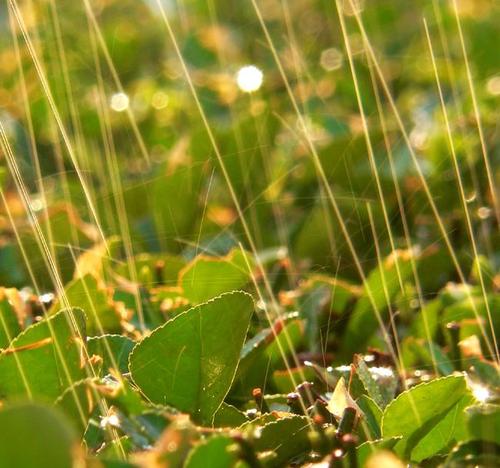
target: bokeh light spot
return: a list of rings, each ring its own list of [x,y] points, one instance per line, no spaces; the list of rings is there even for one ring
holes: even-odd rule
[[[113,110],[117,112],[122,112],[126,110],[129,106],[130,102],[129,98],[126,93],[120,92],[112,95],[111,98],[110,105]]]
[[[249,65],[241,68],[237,73],[236,78],[237,84],[240,89],[245,92],[253,92],[258,90],[261,86],[263,82],[263,75],[262,71],[253,65]]]

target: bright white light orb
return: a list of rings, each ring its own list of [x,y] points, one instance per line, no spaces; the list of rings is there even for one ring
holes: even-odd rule
[[[130,101],[128,96],[124,93],[120,92],[112,95],[111,98],[110,105],[113,110],[117,112],[122,112],[126,110],[129,106]]]
[[[236,79],[238,87],[243,91],[249,93],[253,92],[257,90],[261,87],[263,80],[263,74],[261,70],[256,67],[252,65],[248,65],[243,67],[237,72]]]

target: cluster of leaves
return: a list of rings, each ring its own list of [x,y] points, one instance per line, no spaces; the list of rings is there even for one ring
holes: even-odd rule
[[[251,295],[261,290],[263,279],[258,277],[259,267],[273,273],[267,281],[277,282],[289,264],[279,251],[258,259],[243,250],[233,250],[223,257],[200,255],[189,262],[181,257],[143,255],[135,260],[144,281],[136,291],[124,274],[122,266],[110,266],[103,249],[90,258],[87,252],[77,260],[78,275],[53,302],[12,289],[3,289],[0,310],[4,333],[0,337],[0,396],[4,405],[0,413],[0,458],[10,466],[35,466],[39,456],[48,461],[46,466],[69,466],[78,459],[92,466],[277,466],[328,461],[332,466],[374,464],[379,456],[394,464],[411,461],[425,465],[498,464],[500,406],[496,405],[500,376],[498,366],[487,358],[491,336],[481,337],[479,323],[486,323],[486,306],[476,286],[451,284],[420,310],[398,316],[399,354],[396,361],[372,317],[375,305],[386,321],[392,307],[401,301],[396,264],[403,276],[414,252],[396,252],[370,274],[363,288],[331,277],[311,275],[295,291],[282,291],[277,309],[257,307]],[[498,297],[491,292],[489,307],[498,310]],[[354,350],[361,351],[348,366]]]
[[[495,222],[495,199],[482,154],[484,148],[495,179],[500,168],[498,45],[499,2],[492,0],[366,2],[354,0],[400,117],[394,115],[349,1],[326,2],[322,0],[237,2],[104,0],[98,1],[51,0],[35,2],[8,1],[0,3],[0,107],[2,156],[9,148],[15,156],[0,168],[0,466],[17,467],[269,467],[290,465],[347,466],[500,466],[498,335],[500,233]],[[425,17],[437,59],[437,71],[451,128],[455,160],[450,149],[421,17]],[[261,90],[249,96],[237,89],[236,70],[251,62],[265,75]],[[197,92],[195,101],[158,6],[164,5],[186,69]],[[353,60],[368,128],[364,135],[349,58]],[[127,113],[112,108],[112,98],[122,88],[127,97]],[[341,8],[352,52],[348,58],[335,4]],[[481,141],[478,137],[477,106],[481,112]],[[334,211],[325,182],[339,208]],[[400,120],[410,138],[403,142]],[[367,156],[369,136],[374,161]],[[454,5],[463,30],[459,35]],[[325,175],[318,179],[318,162]]]

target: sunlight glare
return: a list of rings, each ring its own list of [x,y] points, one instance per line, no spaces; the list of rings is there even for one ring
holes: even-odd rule
[[[472,392],[474,396],[479,402],[484,403],[490,398],[490,391],[485,387],[481,385],[474,385],[473,388]]]

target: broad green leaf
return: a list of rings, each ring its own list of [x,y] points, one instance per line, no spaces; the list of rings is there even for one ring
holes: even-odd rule
[[[0,411],[0,466],[7,468],[70,468],[74,466],[74,455],[78,454],[78,442],[72,428],[60,414],[54,410],[47,407],[31,404],[25,404],[6,408]]]
[[[214,427],[237,427],[243,424],[248,421],[248,418],[239,410],[235,407],[224,402],[223,402],[214,417],[213,423]]]
[[[84,370],[82,366],[82,357],[85,335],[85,315],[81,309],[68,309],[48,317],[42,321],[30,326],[13,340],[8,348],[0,352],[0,397],[7,399],[23,397],[48,400],[52,402],[68,387],[74,382],[80,380],[84,377]]]
[[[186,298],[193,304],[197,304],[208,300],[223,293],[242,288],[249,282],[251,278],[253,261],[250,254],[244,253],[239,249],[235,249],[225,257],[210,257],[202,255],[198,256],[183,269],[179,275],[179,285],[182,289]]]
[[[418,446],[416,455],[420,460],[422,456],[428,457],[448,447],[454,441],[454,431],[460,424],[460,406],[469,395],[464,377],[455,375],[438,379],[418,385],[402,393],[386,407],[382,421],[382,432],[383,438],[402,436],[395,448],[396,452],[407,459],[413,459],[413,450]],[[431,433],[436,434],[436,430],[441,433],[443,437],[427,437]]]
[[[234,467],[237,460],[234,454],[227,450],[234,443],[231,438],[224,436],[213,436],[206,441],[200,443],[193,448],[188,457],[184,466],[186,468],[203,468],[207,467],[228,468]]]
[[[264,425],[259,432],[259,437],[255,439],[254,444],[255,449],[260,452],[269,451],[273,451],[277,457],[272,460],[272,465],[277,467],[286,466],[291,459],[304,454],[311,449],[308,433],[310,430],[310,422],[306,417],[300,416],[291,416],[282,418]]]
[[[102,364],[100,367],[102,375],[109,373],[110,369],[117,369],[121,374],[128,372],[128,361],[129,355],[135,345],[134,341],[122,335],[103,335],[88,338],[87,343],[87,349],[89,356],[96,355],[102,357]]]
[[[101,334],[102,330],[106,332],[116,332],[121,330],[120,321],[120,316],[113,306],[112,299],[106,290],[100,288],[95,278],[92,275],[88,274],[72,281],[65,287],[65,295],[70,306],[82,308],[85,312],[87,317],[87,334],[92,335]],[[56,301],[51,308],[49,313],[53,313],[59,310],[61,306],[60,301]]]
[[[170,405],[184,412],[190,413],[196,420],[209,425],[215,413],[220,406],[230,388],[236,372],[242,347],[246,336],[254,306],[251,296],[242,292],[232,292],[195,307],[179,315],[154,331],[135,347],[130,357],[130,370],[133,380],[141,390],[152,402]]]
[[[265,413],[260,415],[253,419],[248,420],[248,421],[241,425],[239,429],[240,429],[246,433],[251,434],[254,429],[261,427],[269,423],[275,422],[281,418],[277,413],[269,412],[271,413]]]
[[[412,459],[418,462],[436,455],[447,455],[451,449],[457,442],[466,439],[466,423],[464,411],[466,407],[473,403],[474,399],[470,393],[466,393],[443,417],[439,421],[435,421],[435,425],[422,437],[412,450]]]

